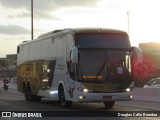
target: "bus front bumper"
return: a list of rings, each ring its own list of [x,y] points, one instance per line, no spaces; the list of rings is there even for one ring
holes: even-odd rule
[[[126,92],[112,93],[89,93],[79,92],[78,97],[78,101],[76,102],[97,102],[112,101],[128,101],[132,100],[132,92]]]

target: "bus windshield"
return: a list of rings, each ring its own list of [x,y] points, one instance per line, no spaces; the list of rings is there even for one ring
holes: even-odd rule
[[[121,78],[125,78],[122,80],[129,80],[130,73],[130,69],[131,67],[129,51],[131,47],[130,44],[129,39],[127,34],[123,32],[117,32],[115,33],[79,33],[75,34],[75,39],[76,45],[79,51],[79,63],[77,67],[78,69],[78,80],[91,81],[115,81],[119,81],[121,75]],[[124,77],[128,76],[127,77],[127,78]]]
[[[95,81],[109,81],[107,82],[115,81],[119,82],[119,76],[117,75],[123,75],[127,73],[127,76],[129,76],[131,71],[131,67],[129,51],[123,50],[113,50],[99,49],[101,50],[93,49],[83,49],[81,50],[80,51],[78,69],[79,76],[78,78],[79,80],[90,81],[94,82]]]

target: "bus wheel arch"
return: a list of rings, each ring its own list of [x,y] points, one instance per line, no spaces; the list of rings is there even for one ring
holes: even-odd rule
[[[58,93],[59,101],[61,105],[61,106],[66,107],[70,107],[72,103],[72,101],[69,101],[65,99],[65,93],[64,88],[62,84],[63,83],[60,83],[58,89]]]

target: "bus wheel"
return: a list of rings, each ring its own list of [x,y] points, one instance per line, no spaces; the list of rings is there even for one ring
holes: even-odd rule
[[[41,96],[33,95],[32,94],[31,101],[38,102],[40,102],[42,97]]]
[[[107,102],[103,102],[105,106],[106,109],[110,109],[114,106],[115,102],[116,101],[105,101]]]
[[[40,102],[41,100],[41,96],[32,95],[31,90],[28,88],[27,87],[24,91],[25,96],[25,100],[28,101]]]
[[[31,101],[32,95],[31,94],[31,90],[30,90],[26,88],[25,87],[24,93],[26,102],[27,101]]]
[[[70,107],[72,103],[73,102],[65,100],[65,96],[64,89],[63,87],[60,87],[59,92],[59,99],[61,106],[66,107]]]

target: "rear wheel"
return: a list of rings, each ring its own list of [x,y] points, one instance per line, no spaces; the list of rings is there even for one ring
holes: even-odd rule
[[[27,86],[24,90],[25,100],[27,101],[31,101],[40,102],[41,101],[41,97],[40,96],[32,95],[31,88],[29,87],[28,89]]]
[[[106,109],[110,109],[114,106],[115,102],[116,101],[105,101],[107,102],[103,102],[105,106]]]
[[[32,98],[31,101],[38,102],[42,101],[41,100],[41,96],[33,95],[32,94]]]
[[[32,98],[31,91],[27,88],[24,89],[25,100],[27,101],[31,101]]]
[[[65,100],[65,96],[64,89],[63,87],[60,87],[59,92],[59,99],[61,106],[65,107],[69,107],[73,104],[71,103],[73,102]]]

